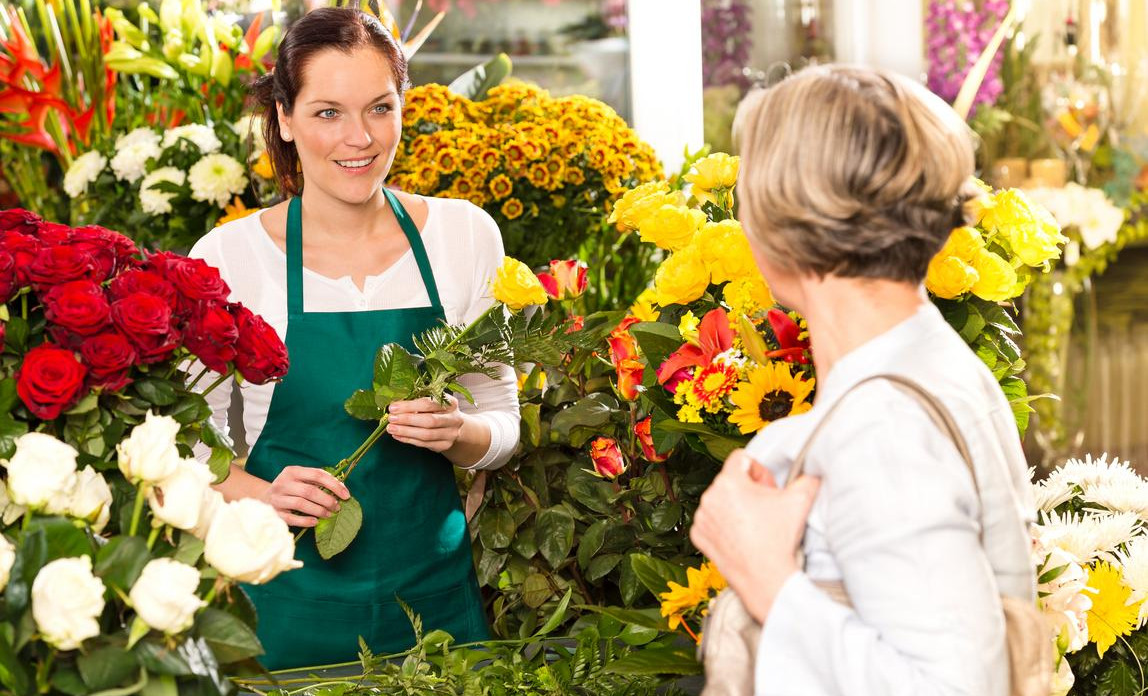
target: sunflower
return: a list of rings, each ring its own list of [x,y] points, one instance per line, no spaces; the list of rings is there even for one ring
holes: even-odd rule
[[[737,385],[730,397],[735,409],[728,420],[738,426],[742,434],[757,432],[770,423],[781,418],[806,412],[812,408],[809,398],[815,386],[815,380],[807,380],[791,372],[788,364],[778,361],[754,368],[749,373],[748,380]]]
[[[516,198],[508,198],[503,204],[500,209],[502,213],[507,219],[512,220],[521,216],[524,211],[524,207],[521,201]]]

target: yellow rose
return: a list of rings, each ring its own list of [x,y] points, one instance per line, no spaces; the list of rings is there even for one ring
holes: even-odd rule
[[[982,250],[974,257],[972,265],[978,275],[978,279],[971,287],[972,293],[980,298],[994,302],[1000,302],[1010,299],[1015,296],[1014,292],[1017,286],[1017,275],[1010,263],[997,254],[986,250]]]
[[[969,291],[977,281],[979,277],[975,268],[965,261],[955,256],[947,256],[939,254],[930,261],[925,281],[928,290],[939,297],[946,299],[953,299]]]
[[[607,221],[611,224],[616,224],[620,230],[628,232],[638,229],[640,221],[653,210],[664,204],[676,202],[676,200],[666,200],[669,196],[669,186],[664,180],[656,180],[638,186],[626,192],[615,204]]]
[[[691,172],[685,175],[684,179],[698,189],[709,191],[726,190],[732,188],[736,183],[738,177],[740,157],[718,152],[710,155],[696,162]]]
[[[938,256],[955,256],[967,262],[971,262],[985,247],[984,239],[979,231],[974,227],[963,226],[953,229],[948,239]]]
[[[522,262],[510,257],[504,257],[503,263],[498,270],[491,289],[495,300],[502,303],[514,312],[521,311],[525,306],[546,304],[548,297],[544,288],[534,273]]]
[[[701,211],[680,206],[664,205],[640,220],[639,234],[642,241],[651,242],[663,249],[676,251],[688,245],[706,220],[706,215]]]
[[[655,293],[654,289],[648,288],[641,293],[635,300],[633,304],[630,308],[629,313],[635,316],[641,321],[656,321],[660,315],[660,311],[654,307]]]
[[[999,235],[1008,242],[1013,254],[1024,264],[1033,267],[1045,266],[1050,260],[1058,258],[1061,252],[1060,246],[1068,241],[1061,233],[1054,219],[1042,206],[1032,204],[1024,193],[1015,189],[1009,189],[995,196],[990,204],[985,208],[981,223],[986,230]]]
[[[658,304],[664,307],[675,304],[686,304],[701,297],[709,285],[709,274],[700,255],[694,247],[689,247],[673,254],[658,268],[655,277],[655,297]]]
[[[738,316],[754,317],[766,311],[774,305],[774,299],[767,285],[759,273],[742,277],[729,281],[723,290],[723,300],[730,309],[731,320],[736,321]]]
[[[749,243],[739,222],[731,219],[716,223],[706,223],[697,238],[697,244],[702,250],[702,254],[713,283],[718,284],[739,278],[760,276]]]

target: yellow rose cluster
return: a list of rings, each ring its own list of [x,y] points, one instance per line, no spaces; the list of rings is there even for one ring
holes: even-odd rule
[[[561,242],[561,249],[569,249],[573,236],[594,226],[623,192],[638,184],[660,178],[662,170],[654,152],[608,105],[581,95],[557,98],[534,86],[514,82],[494,87],[482,101],[470,101],[435,83],[409,89],[403,111],[403,140],[387,182],[401,189],[423,195],[467,199],[490,212],[503,231],[508,250],[534,265],[568,254],[544,246]],[[532,241],[545,247],[533,255]]]
[[[969,293],[987,301],[1002,302],[1015,298],[1023,292],[1035,269],[1048,270],[1052,261],[1060,257],[1062,246],[1068,241],[1049,212],[1028,199],[1022,191],[1011,189],[994,194],[988,193],[972,203],[974,226],[965,226],[954,229],[945,245],[929,264],[926,279],[926,288],[941,299],[956,299]]]

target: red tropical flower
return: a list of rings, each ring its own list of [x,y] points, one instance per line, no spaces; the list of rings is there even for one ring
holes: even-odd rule
[[[698,329],[698,345],[686,344],[669,356],[657,369],[658,382],[668,387],[670,382],[676,383],[682,379],[681,370],[689,370],[691,374],[694,369],[708,365],[720,354],[730,349],[733,344],[734,333],[730,327],[728,315],[724,309],[718,308],[707,313],[700,323]]]
[[[780,349],[767,352],[766,357],[773,359],[780,359],[791,363],[808,364],[810,360],[810,343],[808,338],[800,338],[802,330],[796,321],[787,313],[773,307],[767,312],[767,317]]]

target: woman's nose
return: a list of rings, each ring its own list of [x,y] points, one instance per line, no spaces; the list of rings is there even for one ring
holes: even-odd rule
[[[346,120],[347,127],[344,138],[346,144],[353,147],[364,148],[370,146],[373,141],[372,137],[365,121],[360,118],[351,118]]]

